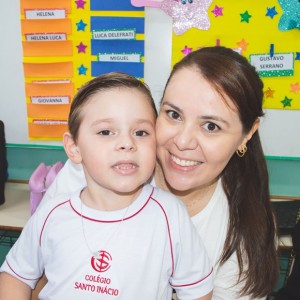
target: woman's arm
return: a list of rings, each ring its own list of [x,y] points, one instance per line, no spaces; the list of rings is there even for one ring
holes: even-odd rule
[[[211,300],[212,298],[213,291],[210,292],[210,293],[204,296],[197,299],[195,300]]]
[[[30,300],[31,298],[31,289],[29,286],[18,279],[12,276],[5,272],[4,272],[0,274],[0,299],[3,300]]]

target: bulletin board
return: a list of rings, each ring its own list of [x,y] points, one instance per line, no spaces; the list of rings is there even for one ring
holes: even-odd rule
[[[71,103],[75,92],[86,82],[99,75],[114,71],[126,72],[142,80],[144,76],[144,8],[132,6],[130,1],[116,0],[112,1],[82,0],[41,0],[37,1],[27,0],[20,0],[20,15],[22,40],[23,64],[28,127],[28,136],[30,140],[61,140],[62,135],[67,129],[67,121]]]
[[[216,17],[212,12],[216,5],[223,8],[224,19],[227,12],[228,3],[236,3],[237,23],[245,28],[246,32],[234,30],[230,36],[209,33],[209,30],[190,29],[181,36],[174,34],[174,19],[159,7],[147,7],[143,8],[145,31],[143,36],[144,42],[143,72],[145,82],[149,85],[158,108],[164,86],[170,72],[172,64],[184,55],[182,51],[186,46],[191,48],[216,44],[218,41],[222,46],[237,47],[236,43],[244,39],[249,43],[248,50],[243,53],[248,56],[252,51],[253,44],[257,45],[256,52],[269,54],[270,44],[274,44],[274,52],[287,51],[300,52],[299,45],[294,41],[295,37],[299,39],[299,30],[288,30],[282,37],[282,41],[291,40],[297,44],[293,45],[287,44],[294,49],[287,50],[285,41],[278,44],[271,38],[263,47],[265,37],[258,35],[265,30],[258,31],[257,36],[253,35],[248,40],[247,25],[242,23],[239,14],[244,12],[240,5],[247,3],[252,7],[260,6],[261,1],[233,1],[226,0],[219,2],[212,0],[207,10],[212,29],[215,25],[221,26],[221,16]],[[0,50],[0,84],[2,96],[0,102],[0,119],[4,121],[7,141],[10,145],[43,146],[55,147],[61,145],[61,141],[49,140],[34,140],[28,139],[26,88],[26,80],[24,81],[24,60],[22,44],[22,33],[20,23],[20,0],[3,1],[0,13],[0,32],[2,40]],[[279,108],[265,108],[266,115],[262,120],[260,131],[264,150],[266,155],[287,158],[300,158],[300,140],[298,132],[300,125],[300,110],[287,106]],[[264,6],[272,8],[275,4],[278,14],[273,18],[278,21],[282,14],[282,10],[276,0],[266,0]],[[299,75],[294,73],[293,77],[286,85],[286,89],[290,89],[290,83],[295,83],[299,81]],[[294,104],[299,98],[299,93],[292,93]],[[277,96],[282,89],[278,89],[276,84],[273,96]],[[255,15],[249,7],[248,13],[253,15],[250,20],[255,20]],[[294,61],[295,69],[299,68],[300,61]],[[80,85],[80,81],[74,80],[74,87]],[[237,39],[232,37],[240,32],[241,36]],[[271,18],[265,18],[265,22],[271,23]],[[195,32],[197,36],[201,34],[201,38],[195,39]],[[163,2],[157,0],[151,2]]]
[[[180,0],[173,6],[169,6],[163,3],[164,10],[173,18],[172,65],[191,51],[201,47],[220,45],[233,48],[247,58],[256,68],[264,83],[264,109],[300,110],[300,2],[296,0],[278,0],[257,1],[250,0],[238,1],[226,0],[218,1],[204,0],[194,0],[190,4],[187,0],[184,6]]]

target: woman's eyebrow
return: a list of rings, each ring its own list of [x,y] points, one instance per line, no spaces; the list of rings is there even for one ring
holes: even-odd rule
[[[219,116],[213,115],[202,115],[204,116],[199,116],[199,119],[209,121],[216,121],[224,123],[225,125],[229,127],[230,126],[228,121],[227,121],[223,118]],[[169,106],[178,112],[183,113],[182,109],[181,109],[177,106],[172,103],[168,102],[169,101],[164,101],[161,106],[165,106],[165,105]]]
[[[210,121],[218,121],[223,123],[227,125],[228,126],[229,126],[229,122],[222,118],[222,117],[214,115],[204,115],[200,117],[200,119]]]
[[[171,107],[175,110],[182,113],[182,110],[180,108],[173,104],[167,101],[164,101],[162,104],[162,106],[167,105]]]

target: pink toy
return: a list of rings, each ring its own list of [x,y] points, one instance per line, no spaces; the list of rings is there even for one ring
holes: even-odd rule
[[[60,170],[63,166],[63,162],[60,161],[51,166],[48,166],[43,163],[40,163],[39,165],[32,174],[29,180],[30,198],[30,211],[31,215],[35,212],[43,197],[46,191],[53,181]]]

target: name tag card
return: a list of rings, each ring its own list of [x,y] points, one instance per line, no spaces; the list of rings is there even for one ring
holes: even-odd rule
[[[43,34],[42,33],[38,34],[26,34],[25,36],[27,41],[60,41],[67,40],[66,34],[64,33],[47,33]]]
[[[111,54],[103,53],[99,53],[98,58],[99,61],[106,62],[141,62],[141,54],[137,53],[129,53],[131,54],[125,53],[109,53]]]
[[[135,29],[121,29],[119,30],[96,30],[92,31],[92,39],[97,40],[135,40],[136,38],[136,33]]]
[[[38,104],[65,104],[70,103],[70,98],[67,96],[42,96],[44,97],[38,96],[32,96],[34,97],[30,97],[31,103]]]
[[[294,76],[294,57],[293,53],[278,53],[271,56],[268,54],[258,54],[250,55],[250,63],[254,66],[261,77],[271,77],[290,76]]]
[[[25,10],[24,13],[26,19],[62,19],[66,18],[66,10],[64,9],[53,9],[49,10],[43,9],[38,9],[36,10]]]

